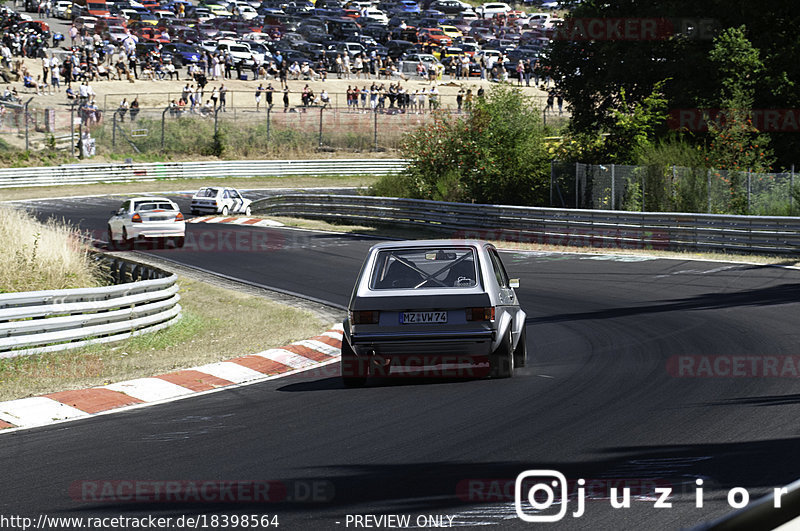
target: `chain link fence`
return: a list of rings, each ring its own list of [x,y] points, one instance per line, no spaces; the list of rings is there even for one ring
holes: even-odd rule
[[[787,216],[800,214],[797,202],[800,192],[800,187],[796,186],[794,170],[778,173],[763,173],[669,166],[594,165],[553,161],[551,165],[550,207],[659,212],[680,212]]]
[[[68,148],[74,128],[74,122],[75,110],[68,107],[52,108],[36,107],[28,103],[0,102],[0,138],[9,144],[22,149]]]
[[[389,107],[387,102],[387,107],[374,109],[368,107],[333,107],[317,105],[304,105],[245,107],[241,106],[180,108],[143,108],[133,113],[108,112],[102,120],[90,128],[98,149],[112,153],[149,152],[207,155],[234,155],[244,157],[259,157],[265,154],[286,155],[298,155],[312,151],[339,151],[348,152],[393,151],[399,149],[404,132],[433,121],[434,113],[458,114],[457,111]]]

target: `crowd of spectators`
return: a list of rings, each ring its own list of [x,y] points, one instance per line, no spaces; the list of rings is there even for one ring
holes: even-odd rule
[[[179,116],[185,113],[208,115],[215,109],[225,110],[225,86],[213,87],[207,97],[209,82],[232,80],[276,81],[283,93],[284,111],[291,112],[289,81],[325,81],[331,76],[345,80],[374,80],[369,86],[348,88],[347,109],[401,112],[437,109],[442,103],[437,85],[448,73],[451,80],[478,78],[491,81],[514,81],[520,86],[548,86],[550,80],[538,66],[536,56],[523,57],[514,62],[509,56],[509,50],[501,47],[496,54],[468,53],[429,41],[416,43],[409,51],[439,56],[434,62],[418,60],[414,69],[409,70],[405,54],[387,53],[387,46],[394,37],[407,37],[410,27],[404,19],[387,25],[388,36],[375,40],[365,32],[359,36],[361,50],[355,53],[337,48],[331,44],[312,55],[298,57],[297,41],[307,44],[295,23],[286,18],[283,29],[267,28],[267,16],[250,26],[263,24],[264,38],[260,44],[275,44],[260,61],[253,52],[249,60],[234,55],[227,49],[211,49],[183,36],[169,37],[169,27],[159,25],[161,42],[150,41],[128,28],[125,36],[114,40],[108,35],[73,24],[69,30],[69,48],[56,48],[64,39],[23,18],[10,8],[0,10],[0,78],[8,83],[21,81],[24,90],[37,94],[64,93],[77,107],[87,126],[103,120],[90,83],[119,80],[135,83],[139,81],[188,81],[180,99],[174,99],[169,104],[172,115]],[[497,41],[525,42],[524,26],[512,23],[511,18],[503,14],[486,18],[478,28],[491,33]],[[169,42],[190,41],[198,52],[196,59],[187,63],[185,70],[163,46]],[[330,95],[325,90],[316,95],[307,85],[300,93],[301,107],[331,105]],[[273,106],[273,88],[271,81],[265,88],[262,83],[256,91],[256,109]],[[470,110],[474,97],[472,89],[462,88],[454,98],[458,110]],[[186,17],[197,14],[194,6],[173,2],[176,17],[183,24],[190,24]],[[136,117],[125,97],[117,111],[121,119]],[[412,78],[431,82],[427,88],[406,88],[400,83]],[[548,100],[548,110],[557,99],[561,111],[564,99],[553,93]],[[215,36],[234,39],[242,36],[228,29]],[[40,2],[37,14],[48,14],[48,1]],[[20,95],[6,91],[2,100],[17,101]],[[30,71],[31,60],[40,63],[41,75]],[[246,25],[240,11],[232,20]],[[363,25],[371,25],[371,20],[361,19]],[[304,11],[322,11],[305,6]]]

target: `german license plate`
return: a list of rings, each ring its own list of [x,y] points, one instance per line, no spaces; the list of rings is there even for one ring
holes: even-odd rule
[[[402,312],[400,315],[400,324],[428,324],[447,323],[447,311],[428,311],[426,312]]]

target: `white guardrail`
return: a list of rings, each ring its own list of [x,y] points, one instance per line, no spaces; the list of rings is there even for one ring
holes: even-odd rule
[[[399,159],[329,159],[325,160],[273,160],[174,162],[126,164],[76,164],[46,167],[0,169],[0,188],[65,185],[99,183],[149,181],[167,179],[184,179],[238,177],[245,178],[265,176],[328,175],[380,175],[400,172],[406,165],[406,161]]]
[[[284,194],[261,199],[252,204],[253,212],[366,224],[383,223],[436,230],[456,239],[481,239],[557,245],[670,250],[707,250],[746,253],[800,253],[800,218],[786,217],[768,217],[675,213],[650,213],[596,210],[563,209],[455,203],[420,200],[348,195]]]
[[[0,358],[4,358],[76,348],[90,344],[116,341],[167,327],[179,320],[181,309],[176,276],[148,266],[115,259],[110,264],[110,275],[118,285],[93,288],[54,290],[0,294]]]

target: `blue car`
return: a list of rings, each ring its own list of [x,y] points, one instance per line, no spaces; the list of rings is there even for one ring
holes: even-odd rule
[[[396,5],[402,12],[409,13],[419,13],[420,9],[419,5],[413,0],[402,0]]]
[[[162,51],[167,51],[171,53],[173,58],[173,63],[177,68],[191,63],[198,63],[201,59],[201,51],[194,46],[180,43],[163,44]]]

